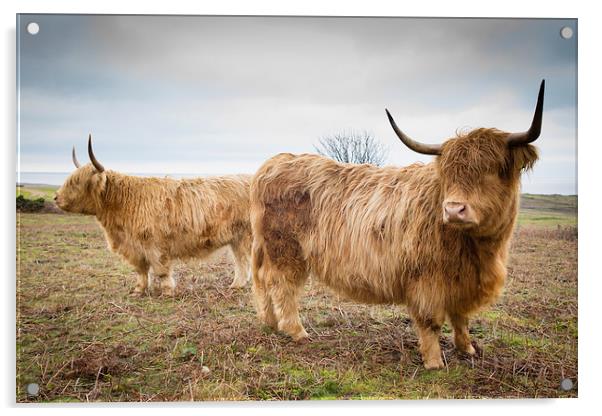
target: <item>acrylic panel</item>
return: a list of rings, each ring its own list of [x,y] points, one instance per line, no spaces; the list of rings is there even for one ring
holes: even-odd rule
[[[17,14],[17,103],[18,107],[16,400],[20,402],[223,401],[466,398],[577,397],[577,19],[95,15]]]

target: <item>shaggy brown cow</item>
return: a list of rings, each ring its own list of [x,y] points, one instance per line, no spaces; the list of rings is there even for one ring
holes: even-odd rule
[[[235,277],[230,287],[243,287],[249,278],[249,262],[252,239],[249,218],[249,195],[250,175],[242,175],[181,180],[135,177],[104,169],[94,156],[90,137],[88,143],[88,151],[91,163],[80,167],[73,148],[73,161],[77,168],[57,192],[55,199],[58,206],[65,211],[94,215],[103,229],[110,249],[119,254],[135,268],[139,275],[133,295],[142,295],[148,286],[149,271],[160,278],[163,295],[173,295],[175,282],[171,274],[171,263],[177,259],[203,258],[221,247],[230,245],[236,264]]]
[[[251,221],[254,237],[252,253],[253,286],[259,315],[265,323],[288,334],[296,341],[308,337],[298,315],[298,298],[300,290],[309,274],[345,297],[361,302],[377,304],[401,303],[406,305],[417,329],[425,368],[440,368],[443,364],[439,342],[440,330],[447,316],[454,328],[456,348],[465,353],[475,354],[468,332],[468,317],[494,301],[501,292],[505,278],[508,249],[518,210],[521,172],[532,167],[537,159],[537,149],[530,144],[540,135],[543,105],[544,83],[542,82],[532,125],[527,132],[510,134],[494,129],[480,128],[453,138],[440,145],[427,145],[416,142],[400,131],[387,111],[390,123],[402,142],[415,151],[438,156],[431,164],[412,164],[404,168],[343,164],[315,155],[280,154],[265,162],[255,175],[251,185]]]

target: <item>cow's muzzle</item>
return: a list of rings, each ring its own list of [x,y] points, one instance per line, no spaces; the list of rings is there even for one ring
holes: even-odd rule
[[[468,203],[461,202],[445,202],[443,207],[444,209],[443,215],[444,223],[471,225],[476,225],[477,221],[473,210]]]

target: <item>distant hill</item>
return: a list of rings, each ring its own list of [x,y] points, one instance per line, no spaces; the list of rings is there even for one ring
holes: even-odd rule
[[[519,224],[527,224],[545,226],[563,225],[572,226],[577,225],[577,217],[578,199],[577,195],[550,195],[528,194],[521,194],[521,200],[519,218]]]
[[[577,195],[560,195],[556,194],[552,195],[526,194],[521,194],[521,209],[526,210],[546,210],[554,212],[564,212],[568,214],[577,214],[577,204],[578,200]]]

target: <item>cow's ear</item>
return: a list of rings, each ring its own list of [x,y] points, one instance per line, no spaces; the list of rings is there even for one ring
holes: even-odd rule
[[[107,177],[105,172],[96,172],[90,177],[90,188],[92,192],[99,195],[105,191],[107,181]]]
[[[510,160],[509,167],[511,171],[518,173],[529,170],[531,170],[535,163],[538,159],[538,152],[536,147],[532,145],[523,145],[523,146],[510,147]]]

